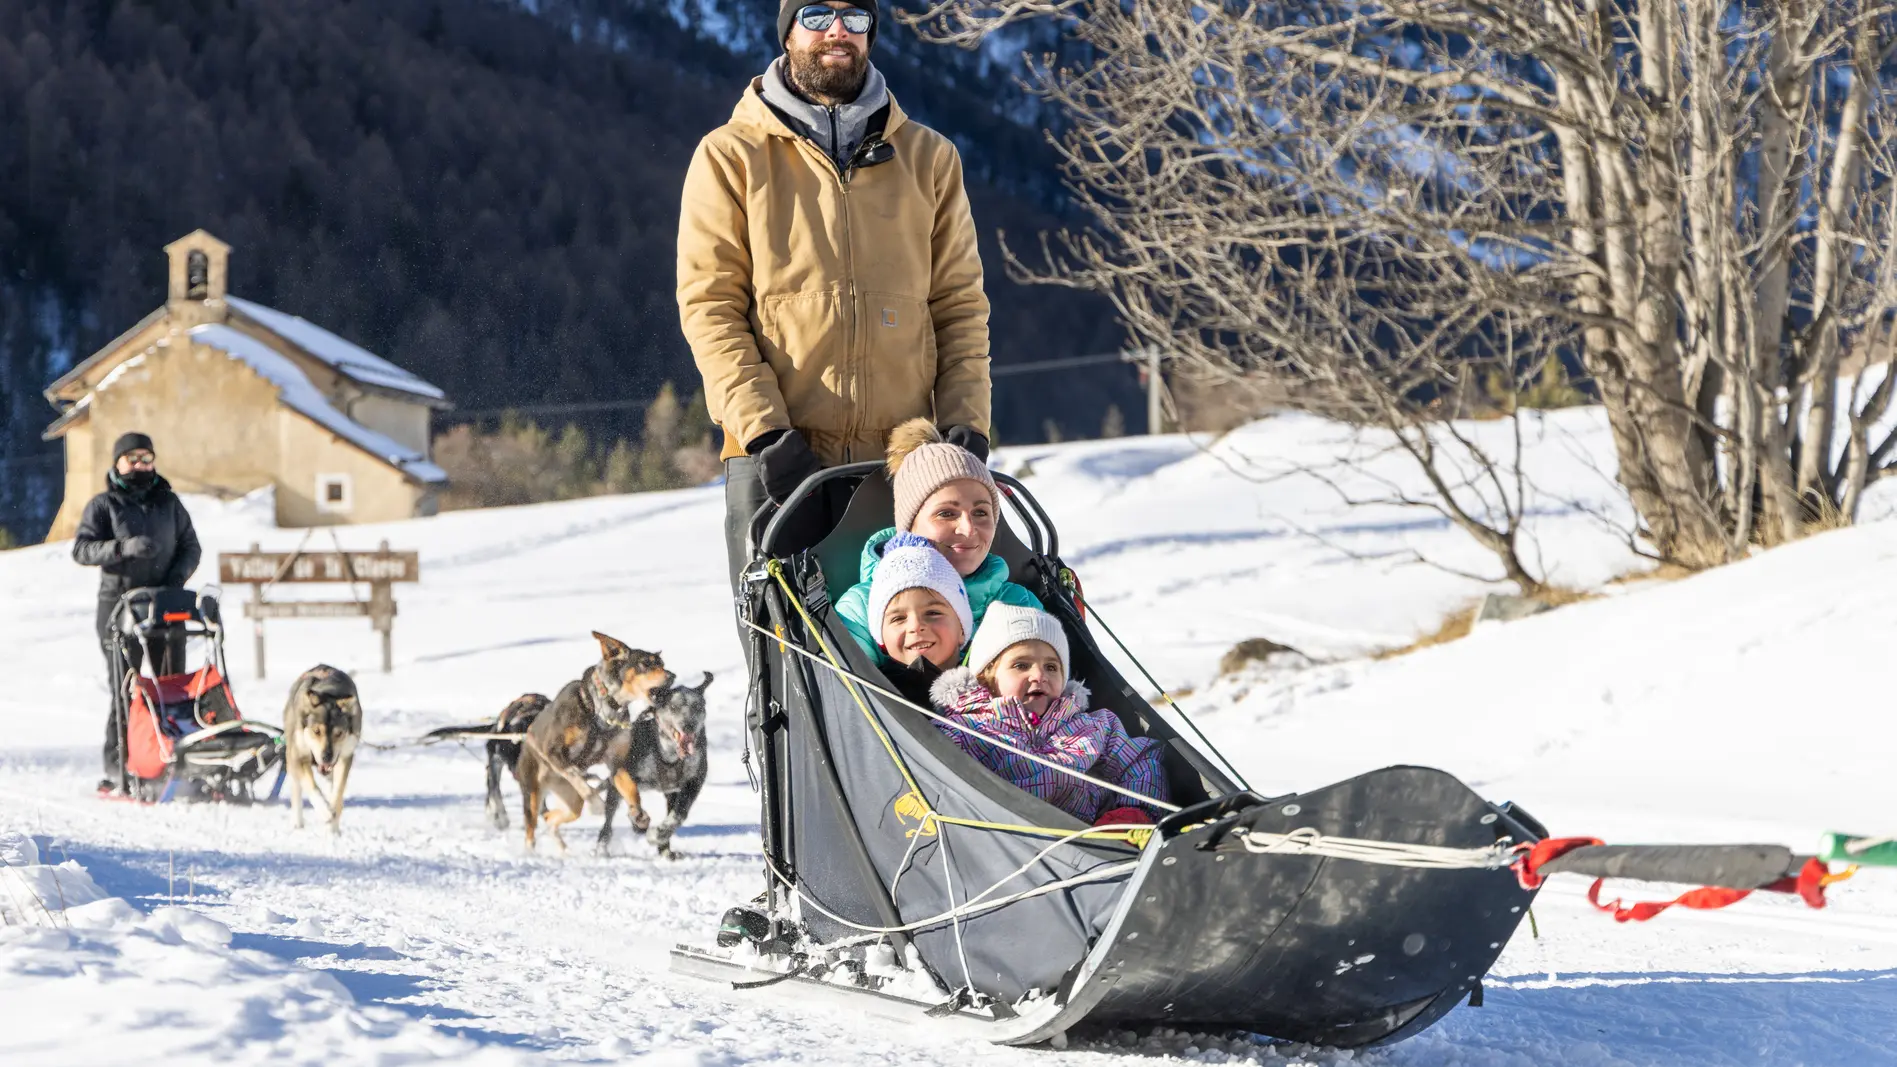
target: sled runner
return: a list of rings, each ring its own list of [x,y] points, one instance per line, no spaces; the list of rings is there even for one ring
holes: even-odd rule
[[[124,760],[120,770],[120,795],[147,802],[164,802],[180,798],[248,802],[255,798],[255,783],[274,767],[278,773],[267,797],[274,800],[283,781],[280,729],[242,717],[226,678],[222,629],[216,598],[178,589],[131,589],[121,598],[113,617],[117,635],[142,651],[141,667],[134,669],[120,642],[108,643],[116,674],[122,682],[114,691],[114,717],[124,736]],[[193,671],[184,668],[196,649],[203,662]]]
[[[907,703],[847,634],[831,606],[858,578],[858,558],[867,537],[890,522],[892,493],[878,463],[862,463],[813,474],[758,533],[737,604],[751,670],[746,761],[761,791],[766,890],[754,904],[728,912],[716,946],[678,946],[673,969],[739,985],[873,994],[862,1002],[974,1025],[994,1041],[1025,1045],[1059,1038],[1075,1026],[1169,1026],[1244,1032],[1327,1046],[1360,1047],[1415,1035],[1478,989],[1535,895],[1509,868],[1517,849],[1546,835],[1525,812],[1487,802],[1443,771],[1390,767],[1307,793],[1269,798],[1254,791],[1175,706],[1158,709],[1139,697],[1093,641],[1079,581],[1060,561],[1055,526],[1020,482],[997,473],[1008,507],[992,550],[1067,628],[1072,672],[1134,735],[1162,739],[1171,801],[1158,825],[1092,827],[998,778],[943,735],[930,710]],[[802,508],[845,499],[849,503],[823,540],[808,549],[788,543]]]

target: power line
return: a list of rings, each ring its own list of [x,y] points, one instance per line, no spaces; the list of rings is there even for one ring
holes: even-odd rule
[[[995,377],[1110,363],[1126,363],[1137,357],[1128,354],[1116,352],[1001,365],[991,365],[990,376]]]
[[[518,405],[500,408],[465,411],[458,410],[442,412],[442,421],[473,420],[504,417],[510,415],[520,416],[550,414],[561,414],[615,410],[634,410],[644,408],[651,403],[650,398],[645,398],[528,405]]]
[[[557,415],[616,410],[639,410],[651,405],[650,398],[517,405],[499,408],[446,411],[439,416],[444,422],[484,420],[510,416]],[[1103,353],[1028,362],[991,365],[991,378],[1114,363],[1124,364],[1144,361],[1148,357],[1142,349],[1128,352]]]

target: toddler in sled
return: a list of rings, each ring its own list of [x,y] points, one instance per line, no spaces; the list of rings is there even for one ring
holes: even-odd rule
[[[1069,644],[1059,620],[1039,609],[995,602],[974,633],[965,665],[942,673],[931,688],[932,702],[943,715],[1062,767],[1114,784],[1152,800],[1169,801],[1160,740],[1130,737],[1116,714],[1109,709],[1088,710],[1088,689],[1068,676]],[[1151,823],[1153,813],[1131,798],[983,741],[979,736],[945,726],[939,726],[958,746],[1009,782],[1091,824]]]
[[[912,533],[899,533],[886,541],[867,596],[868,617],[878,621],[879,641],[873,651],[887,658],[886,675],[902,694],[916,704],[927,706],[931,686],[944,670],[956,664],[974,626],[969,597],[961,576],[928,538]]]

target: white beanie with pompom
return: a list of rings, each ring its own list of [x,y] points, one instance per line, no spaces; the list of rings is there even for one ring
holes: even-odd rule
[[[960,642],[966,644],[974,628],[971,604],[963,581],[952,565],[927,538],[911,533],[898,533],[886,542],[871,581],[867,618],[871,631],[880,635],[885,611],[891,600],[904,591],[915,588],[924,588],[936,592],[953,610],[961,626]]]

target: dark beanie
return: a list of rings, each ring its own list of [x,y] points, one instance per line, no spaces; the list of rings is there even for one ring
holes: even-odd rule
[[[780,47],[784,44],[795,21],[796,12],[818,0],[780,0],[780,6],[777,25]],[[855,5],[871,13],[874,17],[867,37],[866,46],[873,48],[880,22],[880,12],[877,0],[853,0]]]
[[[155,451],[150,437],[142,433],[134,432],[128,432],[120,436],[115,442],[112,458],[114,462],[127,453],[132,451],[141,449],[149,451]]]

